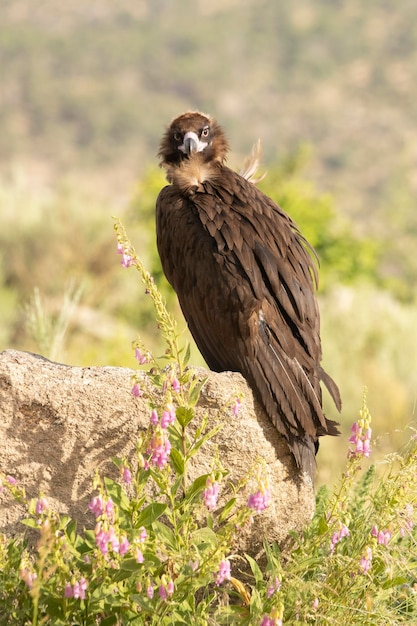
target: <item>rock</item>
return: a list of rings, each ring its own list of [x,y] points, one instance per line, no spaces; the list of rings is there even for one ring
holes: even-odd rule
[[[24,486],[29,497],[37,497],[40,493],[48,498],[53,508],[76,519],[79,529],[94,527],[94,520],[87,508],[93,493],[92,482],[96,468],[103,475],[117,477],[117,470],[111,462],[112,457],[134,457],[138,435],[148,428],[150,411],[146,397],[153,391],[149,379],[143,374],[143,396],[136,398],[131,393],[133,370],[115,367],[73,367],[52,362],[33,354],[9,350],[0,353],[0,470],[15,477],[20,485]],[[314,509],[314,491],[310,479],[297,470],[286,444],[271,423],[240,374],[228,372],[220,374],[198,369],[197,376],[208,377],[200,396],[195,423],[199,424],[206,413],[209,418],[208,427],[223,422],[221,431],[201,448],[190,471],[190,479],[210,471],[212,460],[217,451],[224,467],[231,470],[227,480],[236,484],[260,456],[265,460],[271,491],[270,504],[239,537],[237,548],[255,556],[259,554],[264,540],[277,542],[284,548],[290,530],[299,530],[310,522]],[[0,530],[10,535],[22,530],[19,521],[25,514],[24,507],[12,501],[5,488],[0,495]],[[232,415],[233,397],[243,397],[238,417]],[[245,502],[254,488],[254,484],[249,482],[241,496]]]

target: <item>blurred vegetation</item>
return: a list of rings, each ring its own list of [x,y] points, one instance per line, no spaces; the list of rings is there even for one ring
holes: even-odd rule
[[[151,305],[131,273],[121,269],[110,216],[120,216],[145,266],[150,270],[178,320],[182,320],[176,299],[163,277],[155,248],[154,205],[165,179],[155,160],[162,128],[179,112],[196,107],[215,115],[227,131],[232,149],[230,165],[238,170],[256,138],[261,138],[267,175],[259,186],[287,210],[319,253],[324,365],[340,386],[344,402],[343,423],[350,424],[363,386],[368,385],[370,407],[381,425],[381,446],[388,452],[406,437],[397,432],[415,418],[416,382],[417,187],[415,146],[417,65],[417,25],[414,0],[397,3],[353,0],[349,3],[305,0],[290,4],[266,0],[224,0],[202,1],[146,0],[91,3],[14,0],[0,1],[0,59],[2,79],[0,114],[0,349],[11,347],[36,351],[75,365],[135,365],[129,345],[139,332],[155,353],[160,347]],[[323,440],[319,466],[324,480],[339,456],[339,442]],[[193,347],[192,362],[202,364],[198,351]],[[338,418],[329,405],[329,417]]]

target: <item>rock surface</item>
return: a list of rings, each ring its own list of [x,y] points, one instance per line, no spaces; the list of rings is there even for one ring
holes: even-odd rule
[[[115,367],[73,367],[52,362],[33,354],[8,350],[0,353],[0,470],[15,477],[25,488],[28,497],[46,496],[55,510],[70,515],[78,521],[79,529],[93,527],[94,521],[88,510],[88,504],[93,493],[92,481],[96,468],[103,475],[116,477],[112,457],[134,457],[137,436],[148,428],[150,411],[146,397],[151,388],[150,380],[143,374],[144,395],[136,399],[131,393],[133,370]],[[191,470],[191,478],[210,471],[212,459],[217,452],[224,467],[231,471],[227,479],[236,484],[261,455],[265,460],[271,489],[271,499],[268,507],[240,537],[236,548],[255,556],[260,552],[264,540],[277,542],[284,548],[289,530],[299,530],[309,522],[314,510],[314,492],[310,479],[298,472],[286,445],[256,401],[250,389],[240,374],[227,372],[219,374],[199,369],[196,374],[208,377],[199,400],[196,423],[200,423],[204,413],[209,415],[209,428],[222,421],[223,426],[219,434],[202,447]],[[0,531],[10,535],[22,530],[19,521],[25,512],[23,507],[10,500],[4,489],[0,496]],[[238,417],[233,417],[231,406],[236,395],[243,395]],[[249,483],[241,495],[245,500],[254,489],[254,484]]]

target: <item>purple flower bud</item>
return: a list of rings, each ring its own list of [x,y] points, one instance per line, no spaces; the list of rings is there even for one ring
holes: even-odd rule
[[[66,583],[65,587],[64,596],[66,598],[72,598],[73,596],[73,591],[72,586],[70,583]]]
[[[241,403],[241,399],[240,398],[236,398],[233,408],[233,416],[236,417],[238,415]]]
[[[129,468],[126,465],[123,469],[122,476],[123,480],[126,484],[130,484],[132,481],[132,475]]]
[[[135,559],[137,563],[143,563],[144,561],[144,557],[142,551],[138,548],[136,548],[135,551]]]
[[[44,498],[43,497],[38,500],[37,499],[35,510],[36,514],[39,515],[43,513],[48,507],[48,501]]]

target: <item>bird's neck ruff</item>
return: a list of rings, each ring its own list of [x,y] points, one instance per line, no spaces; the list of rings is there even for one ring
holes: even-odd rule
[[[200,158],[198,154],[192,158],[183,160],[180,164],[170,165],[172,164],[163,164],[167,172],[167,180],[171,183],[179,188],[180,192],[187,195],[191,195],[198,191],[204,191],[203,186],[204,182],[209,182],[214,183],[218,180],[222,166],[220,162],[215,160],[208,162]]]

